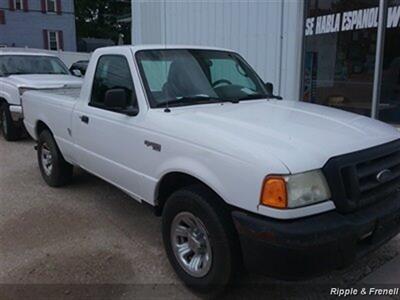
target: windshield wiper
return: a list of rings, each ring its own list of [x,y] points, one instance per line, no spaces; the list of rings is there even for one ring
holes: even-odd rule
[[[282,98],[283,97],[274,95],[260,94],[254,94],[250,95],[236,99],[239,101],[245,100],[262,99],[275,99],[282,100]]]
[[[176,99],[171,99],[171,100],[156,104],[156,108],[163,107],[175,106],[186,105],[207,104],[223,102],[228,102],[237,103],[237,100],[229,100],[206,96],[201,96],[197,95],[199,96],[189,96]]]
[[[247,96],[236,99],[239,101],[246,100],[261,99],[266,98],[270,98],[267,95],[263,94],[250,94],[252,95],[247,95]]]

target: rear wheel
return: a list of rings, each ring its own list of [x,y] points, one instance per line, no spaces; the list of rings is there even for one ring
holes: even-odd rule
[[[212,192],[202,185],[195,185],[177,191],[170,196],[165,205],[163,212],[162,226],[164,246],[169,260],[181,280],[194,291],[211,294],[220,292],[233,280],[239,262],[238,255],[238,244],[229,213],[221,203],[220,199]]]
[[[38,158],[39,167],[43,178],[49,186],[58,187],[64,185],[70,181],[72,177],[73,171],[73,166],[65,161],[52,135],[48,130],[45,130],[40,133],[38,140],[37,154]]]
[[[15,122],[12,119],[8,104],[7,103],[3,103],[0,108],[1,128],[4,138],[8,141],[14,141],[18,140],[21,136],[22,135],[22,131],[20,127],[16,126]]]

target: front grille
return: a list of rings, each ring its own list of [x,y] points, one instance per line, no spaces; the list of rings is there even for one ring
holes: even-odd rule
[[[323,171],[326,177],[331,190],[332,198],[337,208],[341,212],[350,212],[362,207],[372,204],[389,196],[398,190],[400,186],[400,139],[386,144],[355,152],[330,159],[324,167]],[[385,170],[385,178],[377,179],[378,174]]]

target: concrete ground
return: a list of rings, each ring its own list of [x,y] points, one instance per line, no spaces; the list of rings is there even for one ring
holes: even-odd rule
[[[162,299],[166,298],[181,299],[193,299],[200,298],[181,285],[169,264],[164,252],[160,232],[160,219],[154,216],[150,210],[136,202],[117,189],[105,182],[80,170],[76,170],[73,182],[68,186],[57,189],[50,188],[43,181],[38,170],[33,141],[27,140],[11,143],[5,142],[0,136],[0,299],[108,299]],[[336,271],[321,277],[304,282],[288,283],[259,276],[243,274],[237,284],[228,290],[227,296],[231,298],[258,298],[262,295],[277,298],[327,299],[331,287],[351,287],[362,283],[364,279],[382,266],[390,266],[395,258],[399,262],[400,238],[397,237],[375,252],[362,259],[346,270]]]

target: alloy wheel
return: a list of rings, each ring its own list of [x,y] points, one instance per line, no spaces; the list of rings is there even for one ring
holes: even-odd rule
[[[44,171],[47,176],[50,176],[52,172],[53,166],[53,158],[50,150],[47,144],[48,143],[43,143],[41,149],[41,163]]]
[[[178,262],[185,272],[186,272],[192,276],[197,278],[206,276],[210,269],[212,264],[212,251],[209,238],[209,235],[204,225],[201,220],[189,212],[182,212],[174,217],[171,227],[171,241],[174,254]]]

